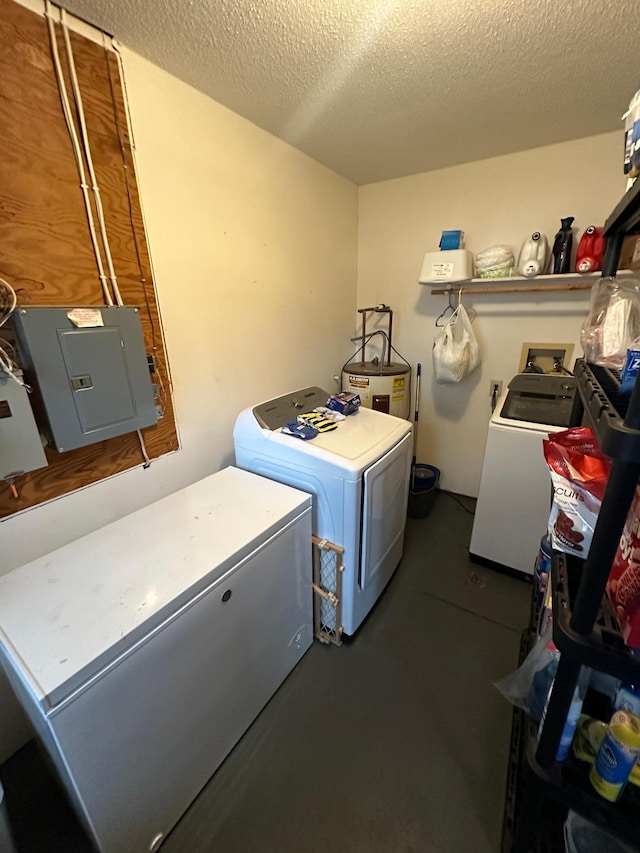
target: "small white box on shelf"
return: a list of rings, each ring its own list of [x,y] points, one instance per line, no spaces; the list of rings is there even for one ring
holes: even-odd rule
[[[419,277],[419,284],[438,284],[464,281],[472,279],[474,266],[472,253],[465,249],[450,250],[429,252],[425,254]]]

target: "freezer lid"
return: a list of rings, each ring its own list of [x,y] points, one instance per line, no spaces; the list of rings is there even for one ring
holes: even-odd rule
[[[124,653],[178,609],[219,578],[311,506],[311,498],[307,493],[231,466],[22,567],[0,577],[0,638],[22,677],[45,709],[52,707]]]

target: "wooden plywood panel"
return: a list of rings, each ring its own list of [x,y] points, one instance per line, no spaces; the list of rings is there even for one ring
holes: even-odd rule
[[[0,0],[0,107],[3,117],[3,151],[0,160],[0,275],[13,285],[22,305],[101,305],[103,300],[75,158],[61,106],[45,18],[9,0]],[[155,356],[165,415],[157,425],[142,431],[150,458],[179,449],[170,389],[169,373],[141,211],[118,59],[112,51],[72,32],[71,38],[95,168],[115,270],[124,304],[139,307],[147,351]],[[0,518],[41,503],[143,463],[139,440],[133,433],[62,454],[46,449],[49,467],[20,477],[16,482],[20,498],[16,498],[0,483]],[[56,25],[58,47],[65,75],[69,79],[62,33]]]

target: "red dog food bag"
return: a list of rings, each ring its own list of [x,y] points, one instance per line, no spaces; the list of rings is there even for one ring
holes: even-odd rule
[[[631,647],[640,647],[640,486],[638,486],[628,512],[620,541],[607,584],[607,593],[615,609],[625,642]]]
[[[595,435],[589,427],[578,427],[551,434],[543,442],[545,458],[550,471],[553,488],[553,501],[548,530],[554,549],[584,558],[588,553],[609,474],[611,462],[599,449]]]

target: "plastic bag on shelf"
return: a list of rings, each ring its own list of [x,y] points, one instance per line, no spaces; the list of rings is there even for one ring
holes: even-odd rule
[[[459,304],[447,321],[441,333],[436,336],[433,347],[433,359],[434,371],[437,382],[442,383],[457,383],[479,366],[480,362],[480,357],[478,344],[471,326],[471,322],[466,310],[463,305]]]
[[[475,256],[475,266],[478,277],[483,278],[497,278],[506,277],[512,275],[515,264],[513,252],[510,246],[500,245],[488,248],[479,253]]]
[[[588,554],[593,534],[609,475],[611,460],[600,451],[596,437],[590,427],[575,427],[556,433],[551,433],[543,442],[544,455],[551,475],[553,490],[553,500],[548,529],[553,548],[559,551],[577,556],[584,559]]]
[[[607,584],[607,593],[614,607],[625,642],[630,646],[636,648],[640,647],[640,486],[637,486],[625,522]]]
[[[640,335],[640,286],[637,280],[621,280],[614,278],[601,278],[594,285],[591,292],[590,308],[581,328],[581,342],[586,361],[606,367],[621,370],[625,362],[627,350]]]
[[[493,684],[510,703],[523,710],[535,721],[540,721],[548,693],[556,673],[560,654],[551,637],[551,626],[548,630],[540,637],[518,669],[498,682]]]
[[[621,382],[619,390],[620,395],[624,396],[628,396],[632,393],[637,377],[640,372],[640,339],[636,339],[633,343],[631,348],[627,350],[627,354],[624,366],[623,366],[620,378]]]

